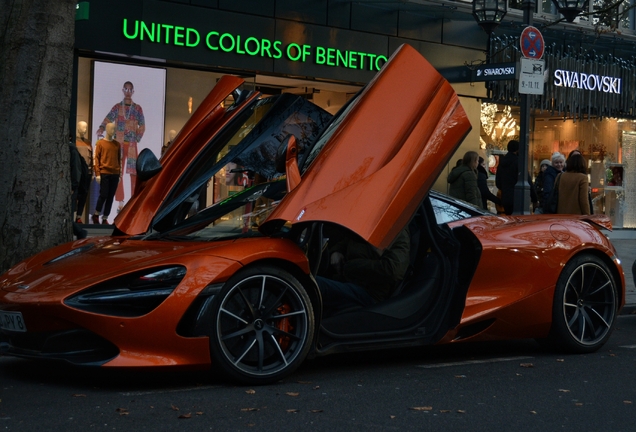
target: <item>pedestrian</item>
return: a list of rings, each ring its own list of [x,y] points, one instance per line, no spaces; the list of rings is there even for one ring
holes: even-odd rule
[[[501,190],[501,199],[505,215],[512,215],[514,208],[514,189],[519,177],[518,159],[519,141],[515,140],[509,140],[507,147],[507,153],[500,161],[496,174],[495,182],[498,189]]]
[[[551,157],[551,164],[547,168],[544,173],[542,202],[546,204],[551,194],[554,187],[557,176],[562,173],[565,166],[565,156],[559,152],[554,152]]]
[[[478,187],[477,176],[477,170],[479,155],[473,151],[467,151],[464,156],[461,165],[453,169],[448,175],[447,180],[450,185],[449,194],[454,197],[470,203],[482,209],[482,197]]]
[[[492,193],[489,188],[487,183],[488,177],[488,171],[486,167],[485,160],[480,156],[478,160],[477,172],[478,176],[478,187],[481,195],[482,203],[482,207],[487,210],[488,206],[487,201],[489,200],[493,202],[496,206],[501,204],[501,199]]]
[[[121,170],[121,162],[120,143],[114,139],[115,135],[115,123],[110,123],[106,125],[104,138],[99,140],[96,145],[94,169],[97,181],[100,185],[100,190],[99,197],[96,204],[95,212],[92,216],[92,222],[99,225],[99,215],[103,207],[102,224],[108,224],[108,219],[112,206],[114,197],[120,180]]]
[[[557,176],[555,187],[558,185],[558,191],[559,195],[557,211],[558,214],[570,214],[587,215],[591,214],[588,194],[589,192],[589,183],[587,173],[586,161],[580,153],[574,153],[567,159],[565,171]]]
[[[87,237],[87,231],[81,228],[74,218],[74,215],[76,211],[77,196],[80,184],[82,174],[81,157],[76,145],[72,139],[69,140],[70,160],[71,197],[71,217],[73,233],[77,239],[83,239]]]
[[[547,159],[541,161],[540,165],[540,169],[535,179],[535,190],[537,194],[539,203],[534,212],[538,214],[543,213],[543,208],[545,199],[543,193],[545,181],[545,172],[550,165],[551,167],[551,161]]]

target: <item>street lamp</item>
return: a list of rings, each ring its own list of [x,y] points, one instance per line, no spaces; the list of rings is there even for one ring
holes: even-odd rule
[[[564,16],[567,21],[571,23],[586,7],[588,0],[551,0],[560,13]]]
[[[486,32],[489,36],[493,32],[496,27],[500,24],[507,12],[507,0],[473,0],[472,9],[473,10],[472,14],[477,22]]]

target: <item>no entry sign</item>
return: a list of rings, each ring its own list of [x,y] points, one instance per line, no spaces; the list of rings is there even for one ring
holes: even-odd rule
[[[520,41],[521,51],[524,57],[532,59],[541,59],[544,53],[544,48],[545,46],[543,37],[540,31],[536,28],[532,26],[528,26],[521,32]]]

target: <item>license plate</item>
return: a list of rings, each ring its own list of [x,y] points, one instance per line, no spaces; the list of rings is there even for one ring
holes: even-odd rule
[[[19,312],[10,312],[0,311],[0,329],[11,331],[20,332],[25,332],[27,331],[25,323],[22,314]]]

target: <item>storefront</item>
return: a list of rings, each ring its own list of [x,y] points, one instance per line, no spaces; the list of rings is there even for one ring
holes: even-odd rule
[[[633,96],[636,85],[636,66],[632,58],[624,59],[608,53],[603,54],[585,46],[564,48],[554,44],[545,51],[546,68],[544,94],[532,98],[529,152],[529,169],[534,178],[539,173],[541,160],[549,159],[555,151],[567,156],[576,148],[581,151],[587,162],[593,201],[594,212],[607,214],[616,228],[636,228],[636,101]],[[519,97],[515,81],[492,81],[487,84],[489,95],[482,105],[480,147],[491,156],[491,164],[495,165],[497,155],[505,153],[507,141],[519,138]],[[510,38],[494,38],[491,47],[492,62],[513,60],[519,57],[518,50]]]
[[[225,74],[242,76],[247,90],[257,89],[265,95],[288,93],[300,95],[332,114],[370,80],[400,44],[411,43],[437,67],[461,63],[484,56],[478,48],[485,40],[478,27],[471,25],[469,30],[478,36],[467,41],[470,46],[447,46],[441,44],[444,29],[438,22],[422,34],[421,23],[430,23],[430,16],[405,11],[398,13],[399,3],[385,9],[349,3],[314,2],[301,5],[290,1],[174,1],[148,0],[132,2],[121,0],[92,0],[78,3],[76,20],[76,83],[71,125],[80,134],[79,122],[87,122],[87,132],[77,142],[94,147],[107,122],[118,119],[125,131],[120,131],[121,138],[126,140],[122,179],[108,221],[112,221],[131,195],[136,154],[147,147],[159,157],[220,77]],[[456,84],[473,124],[478,121],[479,103],[477,98],[485,96],[485,90],[466,84]],[[99,186],[93,180],[87,209],[78,217],[84,222],[94,212]],[[140,119],[144,130],[133,137],[127,128],[132,124],[140,131]],[[387,110],[394,103],[399,103],[400,94],[387,103]],[[477,146],[477,133],[474,128],[471,149]]]

